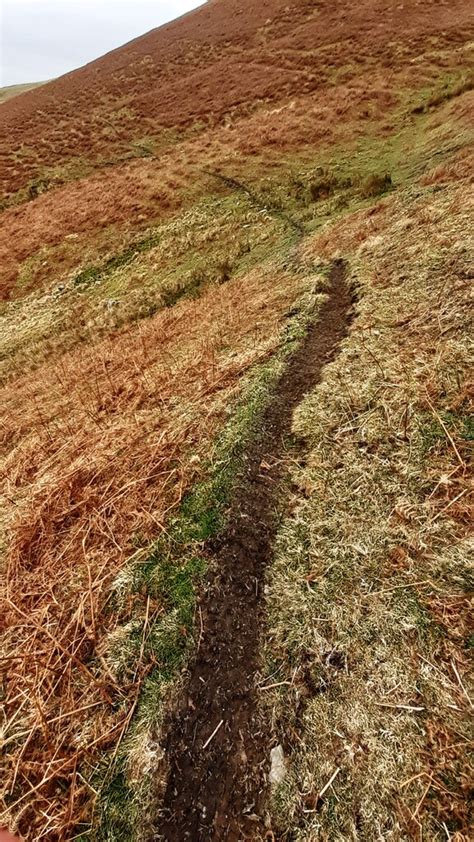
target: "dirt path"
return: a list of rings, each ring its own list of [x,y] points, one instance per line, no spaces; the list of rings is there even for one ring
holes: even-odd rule
[[[265,567],[270,558],[276,525],[277,489],[282,470],[278,460],[282,453],[284,435],[290,434],[293,411],[305,395],[319,382],[323,368],[335,355],[348,327],[352,301],[345,281],[342,261],[332,267],[329,296],[303,342],[293,355],[278,384],[275,395],[263,416],[260,436],[247,453],[246,468],[235,491],[230,510],[229,524],[217,547],[212,548],[219,572],[201,599],[202,634],[196,658],[192,664],[181,707],[170,722],[166,750],[170,770],[163,807],[154,838],[175,842],[186,840],[236,840],[262,838],[265,834],[263,815],[270,744],[269,737],[259,718],[255,679],[258,670],[261,628],[264,620],[262,586]]]

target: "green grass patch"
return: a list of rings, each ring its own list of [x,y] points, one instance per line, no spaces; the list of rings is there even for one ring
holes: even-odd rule
[[[447,411],[441,413],[438,418],[430,413],[424,413],[420,415],[419,428],[419,432],[421,439],[421,457],[423,458],[435,449],[440,450],[444,450],[449,449],[452,445],[449,440],[448,434],[455,440],[461,440],[468,442],[474,440],[474,420],[472,416],[461,413],[455,413]]]
[[[104,264],[88,267],[80,271],[74,278],[73,282],[75,286],[87,285],[100,282],[106,278],[118,269],[128,265],[134,260],[136,256],[145,252],[155,247],[159,242],[159,235],[152,233],[145,237],[132,243],[120,253],[109,258]]]
[[[391,129],[380,131],[380,126],[375,124],[364,135],[349,143],[342,141],[311,151],[307,148],[300,154],[282,156],[269,176],[263,163],[254,163],[252,172],[246,178],[253,190],[266,202],[301,224],[308,233],[317,229],[328,220],[335,221],[339,216],[373,204],[374,199],[393,189],[409,185],[429,169],[441,163],[455,151],[451,142],[446,141],[446,125],[450,123],[449,100],[472,87],[472,77],[466,68],[461,68],[458,73],[442,76],[435,86],[423,91],[406,91],[396,112],[391,115]],[[469,139],[471,133],[460,125],[455,149],[464,146]],[[432,101],[432,107],[416,109],[415,105]],[[433,110],[436,106],[436,114],[444,115],[442,120],[433,121]],[[444,92],[434,104],[435,91]]]
[[[420,114],[437,107],[449,100],[471,90],[474,86],[474,74],[471,67],[444,75],[432,86],[428,86],[412,95],[411,102],[411,112],[414,114]],[[413,98],[417,101],[413,105]]]

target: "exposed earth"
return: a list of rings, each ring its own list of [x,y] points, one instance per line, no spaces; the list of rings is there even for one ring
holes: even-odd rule
[[[337,352],[338,345],[347,331],[352,298],[344,281],[343,262],[334,264],[330,276],[329,297],[308,329],[304,340],[290,357],[269,405],[263,413],[258,436],[246,453],[244,472],[237,479],[228,514],[228,526],[213,549],[215,556],[213,567],[216,571],[200,601],[200,621],[202,625],[197,656],[192,666],[181,704],[173,716],[166,745],[166,754],[170,768],[162,815],[156,829],[159,838],[173,840],[192,839],[239,840],[265,831],[263,816],[267,774],[267,740],[264,724],[259,718],[255,677],[259,669],[264,573],[272,551],[272,537],[277,527],[275,507],[283,453],[288,447],[293,410],[318,382],[323,367]],[[208,736],[221,724],[210,743]]]

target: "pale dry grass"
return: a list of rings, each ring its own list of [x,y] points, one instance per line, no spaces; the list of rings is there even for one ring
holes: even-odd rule
[[[41,86],[45,82],[34,82],[22,84],[7,86],[0,88],[0,103],[4,102],[11,98],[27,91],[35,88]]]
[[[62,243],[66,251],[79,249],[81,253],[81,269],[97,268],[99,276],[84,283],[77,283],[77,271],[72,272],[61,260],[57,249],[44,248],[30,261],[26,262],[19,279],[20,286],[27,288],[39,267],[46,265],[49,270],[47,288],[34,290],[18,299],[5,302],[0,317],[0,381],[10,379],[81,344],[91,345],[125,324],[145,318],[166,307],[166,295],[192,284],[194,276],[200,271],[204,279],[195,295],[218,278],[219,267],[226,263],[231,273],[235,272],[239,259],[248,255],[249,263],[253,262],[253,251],[275,235],[275,221],[240,203],[238,198],[232,197],[224,201],[212,200],[203,201],[183,214],[142,231],[140,240],[146,247],[133,254],[133,247],[138,239],[128,234],[119,244],[114,240],[118,233],[110,230],[101,242],[102,257],[98,260],[94,253],[97,244],[86,244],[79,238]],[[130,260],[101,275],[99,270],[107,264],[107,260],[125,254],[130,251]]]
[[[264,359],[277,345],[283,314],[299,292],[299,281],[274,269],[261,270],[212,290],[198,301],[187,301],[90,348],[79,348],[55,361],[9,383],[2,391],[2,470],[4,485],[6,587],[3,596],[3,654],[6,666],[3,735],[5,756],[2,786],[7,817],[30,839],[68,838],[68,831],[89,812],[92,793],[81,775],[81,764],[110,746],[117,746],[133,714],[144,672],[138,662],[132,683],[121,687],[101,654],[105,637],[127,619],[127,605],[120,611],[107,611],[111,581],[126,560],[166,528],[166,519],[203,468],[214,435],[238,391],[240,377],[253,364]],[[161,605],[144,606],[142,611],[161,612]]]
[[[280,531],[274,564],[268,574],[268,627],[266,649],[270,682],[284,684],[264,692],[275,738],[284,744],[289,773],[273,796],[274,823],[283,838],[294,840],[452,840],[468,842],[469,722],[473,697],[468,678],[470,477],[469,472],[469,274],[469,174],[466,159],[446,169],[452,180],[440,190],[414,188],[328,228],[305,248],[307,255],[327,258],[342,253],[349,261],[351,281],[359,291],[356,320],[337,360],[327,368],[323,382],[301,405],[295,419],[294,431],[308,442],[308,452],[292,470],[293,490],[291,510]],[[318,796],[336,772],[322,799]]]

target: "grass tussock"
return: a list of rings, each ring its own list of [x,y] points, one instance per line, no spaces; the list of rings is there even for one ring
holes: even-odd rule
[[[390,173],[384,173],[382,174],[373,174],[366,177],[361,184],[361,195],[365,198],[376,197],[383,194],[392,188],[392,179]]]
[[[282,743],[287,759],[287,776],[272,795],[273,822],[281,838],[291,840],[453,840],[465,842],[470,838],[468,804],[472,767],[469,762],[470,718],[473,696],[468,677],[470,584],[469,552],[470,482],[468,469],[471,441],[469,359],[469,267],[467,242],[469,177],[466,160],[451,165],[456,177],[436,193],[430,188],[408,190],[321,232],[306,248],[313,257],[344,253],[351,265],[351,281],[361,290],[356,320],[337,360],[328,366],[324,381],[299,407],[293,429],[307,444],[307,452],[291,470],[290,511],[280,530],[274,563],[268,573],[267,684],[275,687],[262,691],[276,742]]]

